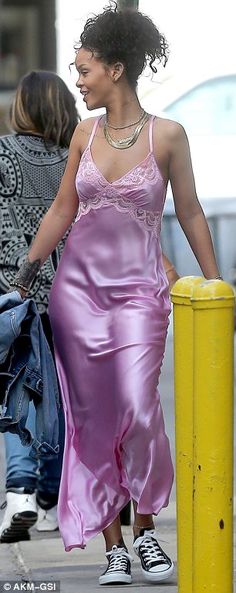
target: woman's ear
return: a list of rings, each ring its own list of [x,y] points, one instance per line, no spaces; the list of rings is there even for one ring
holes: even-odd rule
[[[117,82],[120,78],[124,72],[124,65],[120,62],[116,62],[112,67],[112,78],[114,82]]]

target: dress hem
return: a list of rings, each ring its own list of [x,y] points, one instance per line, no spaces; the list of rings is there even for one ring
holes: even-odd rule
[[[71,550],[76,548],[81,549],[85,549],[89,541],[93,539],[99,535],[115,520],[118,515],[122,510],[131,500],[131,498],[129,498],[126,502],[121,508],[118,514],[114,515],[108,519],[98,532],[86,538],[86,542],[85,540],[84,543],[76,543],[66,546],[65,547],[65,552],[70,552]],[[161,507],[158,511],[151,511],[150,514],[157,516],[158,516],[162,509],[168,507],[169,502],[169,498]],[[135,501],[137,504],[138,505],[138,501]],[[148,514],[150,513],[145,513]]]
[[[102,525],[98,532],[93,534],[86,538],[86,542],[85,540],[84,543],[77,544],[75,543],[68,546],[65,546],[65,551],[68,552],[75,548],[84,549],[85,549],[88,542],[93,539],[99,535],[115,520],[118,515],[122,510],[131,500],[130,496],[122,507],[121,507],[120,511],[108,519],[104,525],[103,527]]]

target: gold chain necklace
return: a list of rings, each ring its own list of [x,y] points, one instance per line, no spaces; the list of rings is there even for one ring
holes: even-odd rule
[[[126,138],[118,140],[114,140],[111,136],[108,130],[107,123],[108,122],[105,122],[104,127],[104,135],[108,143],[113,147],[119,149],[126,149],[132,146],[136,141],[142,129],[149,118],[149,114],[145,112],[144,112],[141,119],[139,123],[136,127],[132,135]]]
[[[106,120],[107,129],[108,128],[110,128],[114,130],[119,130],[126,129],[135,125],[139,124],[143,117],[145,112],[143,108],[141,114],[141,115],[139,119],[136,121],[130,124],[122,126],[116,127],[108,123],[108,120]]]

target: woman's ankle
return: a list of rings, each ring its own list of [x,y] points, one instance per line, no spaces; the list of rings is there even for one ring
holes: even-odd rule
[[[117,517],[103,532],[104,540],[105,538],[106,550],[107,552],[111,550],[113,545],[122,546],[124,545],[122,533],[121,529],[120,518],[118,515]]]
[[[135,538],[141,535],[142,535],[145,530],[151,530],[155,529],[155,527],[153,522],[148,522],[150,523],[145,524],[145,522],[143,522],[144,523],[143,525],[135,524],[133,526],[133,533]]]
[[[123,539],[123,537],[122,537],[118,540],[114,538],[114,541],[113,539],[105,540],[106,542],[106,552],[112,551],[111,550],[114,545],[115,546],[124,548],[127,552],[128,551],[127,547]]]
[[[133,500],[134,516],[133,531],[135,539],[137,537],[147,529],[148,530],[152,530],[154,529],[153,516],[152,514],[144,514],[137,512],[138,506],[137,502]]]

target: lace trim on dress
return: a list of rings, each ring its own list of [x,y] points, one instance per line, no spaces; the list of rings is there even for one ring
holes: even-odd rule
[[[75,222],[77,222],[82,216],[87,214],[92,209],[98,209],[102,207],[113,206],[119,211],[128,213],[133,218],[144,226],[146,230],[153,232],[157,238],[159,237],[161,228],[161,216],[160,212],[156,212],[145,209],[141,207],[135,207],[132,201],[122,196],[106,195],[97,194],[96,196],[85,199],[87,200],[80,199],[79,208]]]
[[[90,147],[87,147],[82,156],[81,162],[83,166],[79,168],[79,177],[86,180],[91,178],[91,176],[95,177],[97,182],[102,186],[107,188],[108,187],[117,186],[122,187],[122,192],[124,193],[127,186],[127,192],[130,191],[130,187],[133,185],[137,186],[141,184],[146,180],[152,184],[157,184],[157,175],[158,173],[159,181],[164,185],[162,177],[157,167],[153,154],[149,153],[146,158],[135,166],[121,177],[112,182],[108,182],[96,165],[93,160]]]

